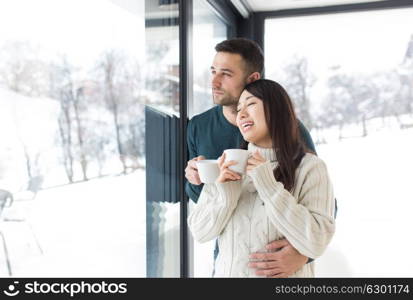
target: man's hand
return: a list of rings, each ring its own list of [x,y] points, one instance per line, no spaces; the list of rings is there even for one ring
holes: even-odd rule
[[[202,183],[199,176],[196,164],[196,161],[203,160],[206,158],[203,156],[198,156],[188,161],[187,166],[185,170],[185,176],[190,183],[195,185],[199,185]]]
[[[252,268],[256,269],[256,275],[262,275],[273,278],[285,278],[292,275],[308,262],[308,257],[302,255],[285,239],[282,240],[274,241],[266,246],[266,250],[273,251],[280,249],[276,252],[260,253],[254,253],[250,255],[250,259],[261,260],[259,261],[251,261],[248,266]]]

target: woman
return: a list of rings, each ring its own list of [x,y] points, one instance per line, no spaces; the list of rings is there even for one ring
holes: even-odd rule
[[[334,220],[334,199],[332,187],[324,162],[306,149],[300,138],[297,122],[292,103],[286,92],[278,83],[268,80],[258,80],[247,85],[240,98],[237,110],[237,124],[245,140],[250,154],[247,167],[247,175],[243,177],[227,168],[237,162],[231,161],[225,163],[225,153],[219,158],[220,174],[215,184],[205,184],[197,204],[188,218],[188,224],[195,239],[202,243],[218,237],[219,255],[216,261],[215,277],[256,277],[254,270],[248,267],[249,255],[254,252],[265,251],[265,245],[274,240],[286,238],[298,252],[310,258],[317,258],[322,254],[332,237],[335,229]],[[292,276],[296,277],[314,277],[314,261],[305,265]]]

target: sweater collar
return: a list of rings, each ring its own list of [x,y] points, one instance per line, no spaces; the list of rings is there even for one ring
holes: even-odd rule
[[[258,151],[262,157],[263,156],[266,160],[268,160],[272,162],[276,161],[276,156],[273,148],[263,148],[256,145],[252,143],[249,143],[248,146],[248,152],[252,153],[256,151]]]

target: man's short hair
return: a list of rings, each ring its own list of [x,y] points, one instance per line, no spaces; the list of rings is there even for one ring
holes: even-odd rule
[[[243,58],[246,63],[247,71],[251,73],[258,72],[263,76],[264,66],[264,57],[263,52],[260,46],[255,42],[251,40],[243,38],[235,38],[227,40],[218,43],[215,47],[216,52],[226,52],[230,53],[239,54]]]

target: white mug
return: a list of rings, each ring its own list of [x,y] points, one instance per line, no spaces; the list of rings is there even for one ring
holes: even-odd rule
[[[196,162],[198,172],[201,182],[206,183],[214,183],[219,176],[220,172],[220,171],[217,160],[200,160]]]
[[[237,164],[231,166],[228,168],[240,174],[245,174],[246,170],[247,162],[249,156],[249,152],[247,150],[241,149],[227,149],[224,151],[225,155],[225,162],[232,161],[232,160],[237,162]]]

